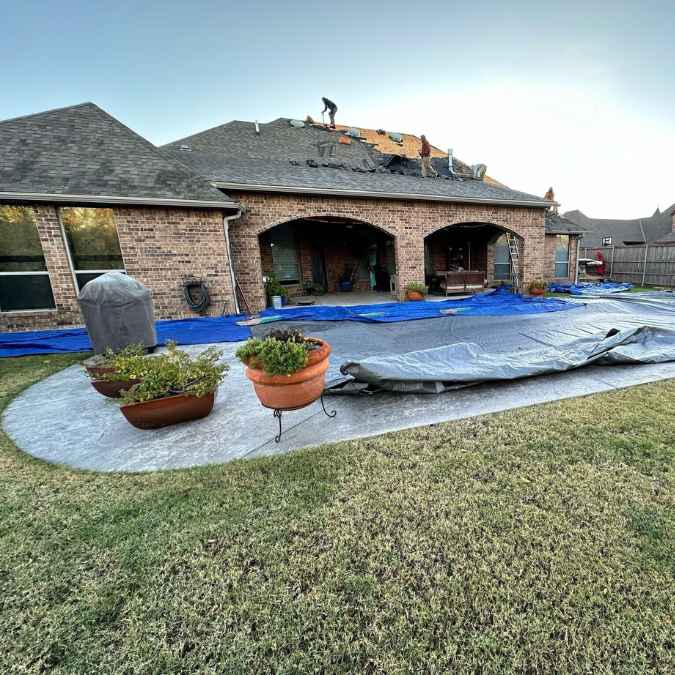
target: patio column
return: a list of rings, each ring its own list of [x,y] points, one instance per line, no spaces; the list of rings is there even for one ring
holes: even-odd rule
[[[396,293],[399,300],[403,300],[405,295],[405,286],[411,282],[425,282],[424,237],[419,227],[411,223],[402,226],[395,240],[396,262],[396,274],[397,280]]]

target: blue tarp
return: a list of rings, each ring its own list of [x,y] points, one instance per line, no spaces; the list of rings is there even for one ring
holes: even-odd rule
[[[584,282],[575,284],[571,283],[553,283],[549,284],[549,290],[553,292],[566,293],[573,295],[583,296],[602,295],[628,291],[633,287],[633,283],[622,283],[607,281],[603,282]]]
[[[493,292],[489,292],[458,300],[401,302],[348,306],[318,306],[296,307],[279,310],[269,309],[263,311],[261,316],[278,318],[284,321],[302,320],[307,321],[351,321],[388,323],[440,317],[449,314],[449,309],[463,316],[495,316],[548,313],[575,309],[578,305],[554,298],[531,298],[511,293],[508,289],[500,287]]]
[[[251,337],[250,328],[236,324],[243,316],[230,315],[221,317],[204,317],[180,320],[164,320],[156,322],[158,344],[163,345],[171,339],[180,345],[241,341]],[[6,333],[0,334],[0,357],[9,357],[90,351],[91,346],[86,329],[82,328]]]
[[[550,298],[528,298],[513,294],[507,288],[500,288],[494,291],[459,300],[402,302],[348,306],[316,306],[288,308],[280,310],[268,309],[262,312],[262,316],[287,321],[299,320],[310,321],[354,321],[372,323],[389,323],[447,316],[449,309],[461,316],[495,316],[548,313],[569,310],[581,306],[558,299]],[[231,315],[222,317],[204,317],[181,320],[165,320],[156,322],[158,344],[163,345],[170,339],[181,345],[243,341],[251,336],[250,328],[235,323],[246,317]],[[0,334],[0,357],[7,357],[87,351],[92,350],[86,328],[69,329],[8,333]]]

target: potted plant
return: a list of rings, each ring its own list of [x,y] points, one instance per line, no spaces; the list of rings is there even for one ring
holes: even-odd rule
[[[146,347],[140,343],[127,346],[116,352],[109,348],[103,353],[86,360],[83,365],[95,390],[107,397],[119,398],[121,390],[132,386],[140,379],[141,373],[134,370],[134,366],[141,363],[146,353]]]
[[[286,301],[288,296],[288,290],[279,282],[274,274],[271,274],[267,276],[265,283],[265,287],[268,300],[268,305],[270,305],[277,309],[281,308]]]
[[[330,344],[317,338],[305,337],[301,331],[293,330],[282,331],[278,330],[269,333],[264,339],[254,338],[249,340],[237,350],[236,355],[246,366],[246,375],[253,383],[254,388],[261,404],[266,407],[279,410],[294,410],[306,406],[321,397],[325,384],[325,374],[329,364]]]
[[[152,429],[201,418],[207,416],[213,408],[217,388],[228,370],[228,365],[218,362],[223,352],[212,346],[194,358],[184,351],[177,349],[175,343],[169,343],[167,352],[153,357],[145,357],[145,369],[141,381],[122,393],[122,412],[129,423],[140,429]]]
[[[531,282],[528,287],[529,294],[533,296],[542,296],[545,294],[546,284],[543,279],[536,279]]]
[[[417,301],[424,300],[425,296],[427,292],[427,288],[424,283],[418,282],[409,282],[405,288],[406,291],[405,296],[406,300],[411,301]]]

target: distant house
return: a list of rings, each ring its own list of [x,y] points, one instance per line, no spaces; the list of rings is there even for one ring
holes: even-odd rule
[[[207,282],[212,296],[211,314],[237,311],[243,299],[253,312],[266,304],[264,278],[273,274],[292,294],[310,285],[333,293],[346,276],[357,290],[393,291],[400,299],[408,282],[432,282],[448,270],[471,271],[490,285],[512,280],[508,238],[519,251],[519,278],[525,288],[533,279],[574,279],[580,226],[552,212],[553,203],[541,197],[510,189],[435,147],[432,160],[439,177],[422,178],[417,153],[420,139],[412,135],[349,127],[335,130],[282,117],[267,124],[241,121],[230,122],[158,148],[91,103],[83,104],[0,122],[0,330],[19,330],[81,324],[77,294],[86,282],[111,269],[131,274],[152,290],[158,319],[190,316],[182,291],[186,278],[197,277]]]
[[[650,217],[623,220],[619,219],[604,219],[590,218],[582,212],[577,210],[566,212],[563,216],[578,225],[584,232],[580,246],[587,247],[619,246],[630,245],[643,245],[647,243],[675,243],[675,203],[672,206],[662,212],[658,208]]]

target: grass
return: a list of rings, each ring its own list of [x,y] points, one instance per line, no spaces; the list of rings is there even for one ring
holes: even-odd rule
[[[673,672],[675,585],[675,380],[597,396],[301,451],[288,456],[177,472],[130,475],[77,472],[29,459],[0,433],[0,672],[250,673],[337,672],[380,673],[425,672]],[[1,360],[0,407],[28,384],[73,361],[77,356]]]

